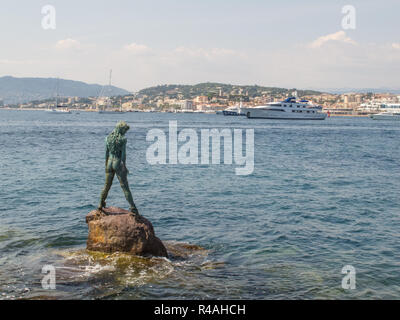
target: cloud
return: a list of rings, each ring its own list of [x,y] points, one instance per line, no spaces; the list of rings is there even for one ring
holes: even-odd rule
[[[214,58],[232,56],[236,55],[236,52],[234,50],[222,48],[213,48],[209,49],[199,48],[190,48],[182,46],[175,48],[174,53],[188,56],[193,57],[199,57],[211,59]]]
[[[392,43],[392,48],[396,49],[400,49],[400,43]]]
[[[124,46],[124,50],[136,55],[140,55],[147,54],[151,53],[152,49],[147,46],[142,44],[132,43],[131,44]]]
[[[192,46],[185,44],[178,46],[159,47],[156,49],[143,44],[134,43],[132,44],[123,46],[113,52],[113,57],[109,60],[114,62],[115,65],[122,65],[121,72],[121,79],[123,74],[129,75],[128,84],[123,86],[134,90],[161,83],[186,83],[214,81],[230,82],[234,73],[241,75],[247,72],[247,66],[246,55],[240,50],[235,50],[231,48]],[[140,75],[140,79],[135,77],[132,78],[132,74]],[[116,73],[118,72],[117,67],[113,67]]]
[[[154,49],[143,44],[131,43],[133,44],[126,45],[118,52],[120,59],[129,59],[133,55],[140,58],[140,63],[149,66],[157,66],[164,68],[167,66],[178,68],[193,68],[194,65],[199,66],[203,69],[207,66],[218,64],[218,66],[225,65],[233,60],[231,59],[237,60],[242,58],[242,54],[233,50],[225,48],[207,48],[197,47],[179,46],[174,48]],[[133,63],[130,59],[129,63]]]
[[[326,43],[332,41],[333,41],[355,45],[357,44],[357,43],[349,37],[348,37],[344,31],[338,31],[338,32],[319,37],[319,38],[312,42],[309,46],[312,48],[317,48],[321,47]]]
[[[234,50],[222,48],[194,48],[182,46],[177,47],[171,50],[159,50],[156,52],[151,48],[143,44],[132,43],[124,46],[123,49],[126,52],[137,55],[146,55],[153,54],[157,56],[162,58],[166,58],[170,56],[170,55],[195,58],[204,58],[211,59],[220,57],[224,57],[238,55]]]
[[[22,60],[4,59],[0,59],[0,64],[11,65],[18,65],[33,64],[38,63],[38,61],[32,60]]]
[[[184,58],[201,59],[205,60],[210,61],[225,59],[242,57],[242,54],[231,49],[221,48],[193,48],[181,46],[174,49],[171,53],[176,57]]]
[[[81,47],[81,43],[77,40],[69,38],[67,39],[61,40],[56,43],[56,48],[61,50],[68,49],[80,49]]]

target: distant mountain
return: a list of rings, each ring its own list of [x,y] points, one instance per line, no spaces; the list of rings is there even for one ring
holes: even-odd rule
[[[379,88],[316,88],[314,89],[319,90],[325,92],[335,94],[356,93],[383,93],[396,94],[400,94],[400,89],[392,88],[383,87]]]
[[[139,91],[139,94],[146,95],[151,97],[162,96],[168,96],[171,98],[175,98],[192,99],[197,96],[202,95],[211,97],[214,96],[219,96],[220,92],[224,96],[228,96],[233,97],[237,96],[248,97],[253,97],[262,95],[263,93],[276,95],[277,94],[290,94],[297,89],[289,89],[274,87],[266,87],[255,85],[237,85],[207,82],[194,85],[161,85],[143,89]],[[322,93],[314,90],[297,90],[299,96],[318,94]]]
[[[96,84],[88,84],[83,82],[52,78],[17,78],[9,76],[0,77],[0,100],[3,100],[5,104],[9,104],[20,103],[37,100],[42,100],[55,97],[57,93],[57,85],[58,87],[58,95],[61,97],[95,97],[99,95],[103,86]],[[106,86],[106,94],[110,96],[125,95],[130,93],[126,90],[112,86],[110,87]]]

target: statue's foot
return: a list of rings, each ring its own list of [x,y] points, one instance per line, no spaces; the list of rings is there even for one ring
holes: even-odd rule
[[[136,207],[131,207],[130,209],[130,213],[131,212],[133,216],[139,217],[140,215]]]
[[[101,202],[98,207],[98,210],[102,211],[104,207],[105,208],[106,207],[106,203],[105,202]]]

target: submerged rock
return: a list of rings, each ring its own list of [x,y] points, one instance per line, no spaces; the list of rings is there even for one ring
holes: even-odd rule
[[[89,233],[87,243],[87,249],[93,251],[99,251],[108,253],[119,252],[124,252],[141,256],[153,256],[168,257],[167,251],[160,239],[156,237],[151,222],[142,216],[135,216],[129,211],[115,207],[109,207],[102,210],[93,210],[85,217],[89,228]]]
[[[180,259],[186,259],[190,257],[191,256],[204,256],[208,254],[208,250],[205,249],[197,245],[186,243],[170,241],[169,241],[165,243],[165,245],[169,253],[171,257],[171,258]]]

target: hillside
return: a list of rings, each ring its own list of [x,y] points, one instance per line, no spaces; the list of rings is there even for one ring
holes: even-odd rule
[[[264,94],[271,94],[275,95],[280,94],[291,94],[296,89],[289,89],[273,87],[266,87],[255,85],[236,85],[217,83],[201,83],[194,85],[161,85],[140,90],[139,94],[151,97],[162,96],[167,96],[171,98],[193,99],[195,97],[200,95],[209,96],[218,96],[221,92],[225,97],[242,96],[255,97]],[[318,94],[322,92],[310,90],[297,90],[299,96]]]
[[[103,86],[96,84],[88,84],[80,81],[76,81],[52,78],[17,78],[9,76],[0,77],[0,100],[3,100],[5,104],[21,103],[36,100],[42,100],[55,97],[57,93],[57,84],[59,97],[85,97],[98,96]],[[107,88],[107,95],[113,96],[130,94],[125,90],[112,86]]]

